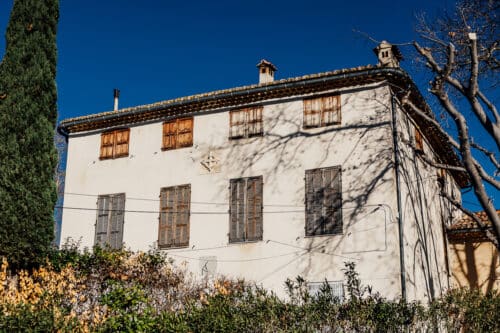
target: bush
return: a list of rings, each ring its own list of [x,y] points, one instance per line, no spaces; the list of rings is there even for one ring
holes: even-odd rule
[[[13,274],[8,271],[8,263],[4,261],[0,270],[0,331],[57,332],[350,332],[411,332],[442,331],[492,332],[500,331],[500,296],[496,291],[483,296],[479,291],[453,290],[427,306],[418,303],[386,299],[361,284],[353,263],[347,263],[345,268],[347,299],[341,303],[326,282],[316,295],[309,294],[306,281],[300,277],[284,283],[289,297],[285,300],[257,286],[245,282],[221,278],[208,282],[193,281],[183,270],[176,267],[161,253],[153,251],[149,252],[112,251],[96,248],[92,251],[79,252],[76,244],[69,244],[61,250],[52,252],[46,265],[31,271],[22,270]]]

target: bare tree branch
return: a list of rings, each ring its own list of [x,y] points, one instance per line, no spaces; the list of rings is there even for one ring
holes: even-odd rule
[[[461,203],[457,201],[449,195],[446,191],[442,190],[441,195],[447,199],[451,204],[460,210],[468,216],[478,225],[479,229],[480,229],[485,232],[487,238],[494,244],[497,249],[500,247],[499,243],[496,237],[483,222],[478,217],[475,213],[465,208]]]

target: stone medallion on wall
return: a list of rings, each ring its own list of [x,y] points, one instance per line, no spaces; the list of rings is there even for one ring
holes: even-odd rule
[[[203,156],[200,162],[201,175],[202,174],[206,174],[219,173],[221,164],[220,159],[215,152],[211,151],[208,152],[208,153]]]

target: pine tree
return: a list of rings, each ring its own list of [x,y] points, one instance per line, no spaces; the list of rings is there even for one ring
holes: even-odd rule
[[[55,80],[57,55],[56,42],[56,33],[59,14],[59,0],[14,0],[6,37],[6,53],[0,65],[0,256],[5,256],[14,267],[29,267],[41,262],[49,249],[54,236],[54,225],[53,212],[56,199],[55,185],[53,180],[57,157],[53,139],[57,116],[57,93]]]

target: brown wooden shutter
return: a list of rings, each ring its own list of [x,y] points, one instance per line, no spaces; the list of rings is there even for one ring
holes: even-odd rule
[[[322,112],[322,126],[326,125],[340,123],[340,95],[334,95],[332,96],[325,96],[321,98]]]
[[[163,125],[163,144],[162,148],[163,150],[174,149],[176,148],[177,124],[175,120],[167,122],[166,121]]]
[[[106,132],[101,134],[100,160],[101,159],[113,158],[115,132],[114,131],[112,132]]]
[[[115,148],[114,157],[117,157],[128,156],[129,148],[129,141],[130,129],[124,129],[120,130],[116,130],[115,133]]]
[[[424,147],[422,134],[418,128],[415,128],[414,132],[415,136],[415,147],[417,152],[422,153],[424,152]]]
[[[109,241],[108,241],[110,248],[115,249],[121,249],[123,244],[123,230],[124,218],[125,198],[125,194],[119,194],[111,196],[111,205],[112,209],[111,213],[109,233]]]
[[[98,206],[97,211],[96,231],[95,236],[95,240],[94,244],[101,247],[105,247],[107,239],[108,231],[108,223],[110,211],[109,210],[109,196],[99,196],[97,206]]]
[[[322,233],[323,215],[322,217],[324,191],[322,186],[323,182],[321,169],[316,169],[314,170],[307,170],[306,173],[305,189],[306,195],[306,235],[309,236],[317,235]]]
[[[244,179],[232,179],[230,182],[230,233],[229,242],[239,242],[244,241],[245,233],[245,183]]]
[[[176,148],[184,147],[188,147],[192,146],[193,142],[193,118],[186,118],[182,119],[178,119],[177,122],[177,144]]]
[[[230,112],[230,138],[233,139],[242,138],[247,136],[247,130],[246,126],[247,120],[247,114],[246,110],[233,110],[231,111]]]
[[[306,99],[303,101],[304,107],[304,127],[317,127],[321,126],[321,100],[317,98],[312,99]]]
[[[248,131],[247,129],[248,136],[255,136],[262,135],[263,133],[263,122],[262,115],[263,107],[261,106],[251,108],[247,109],[247,121]]]
[[[262,206],[262,177],[247,178],[246,189],[246,236],[246,240],[262,240],[263,231]]]

